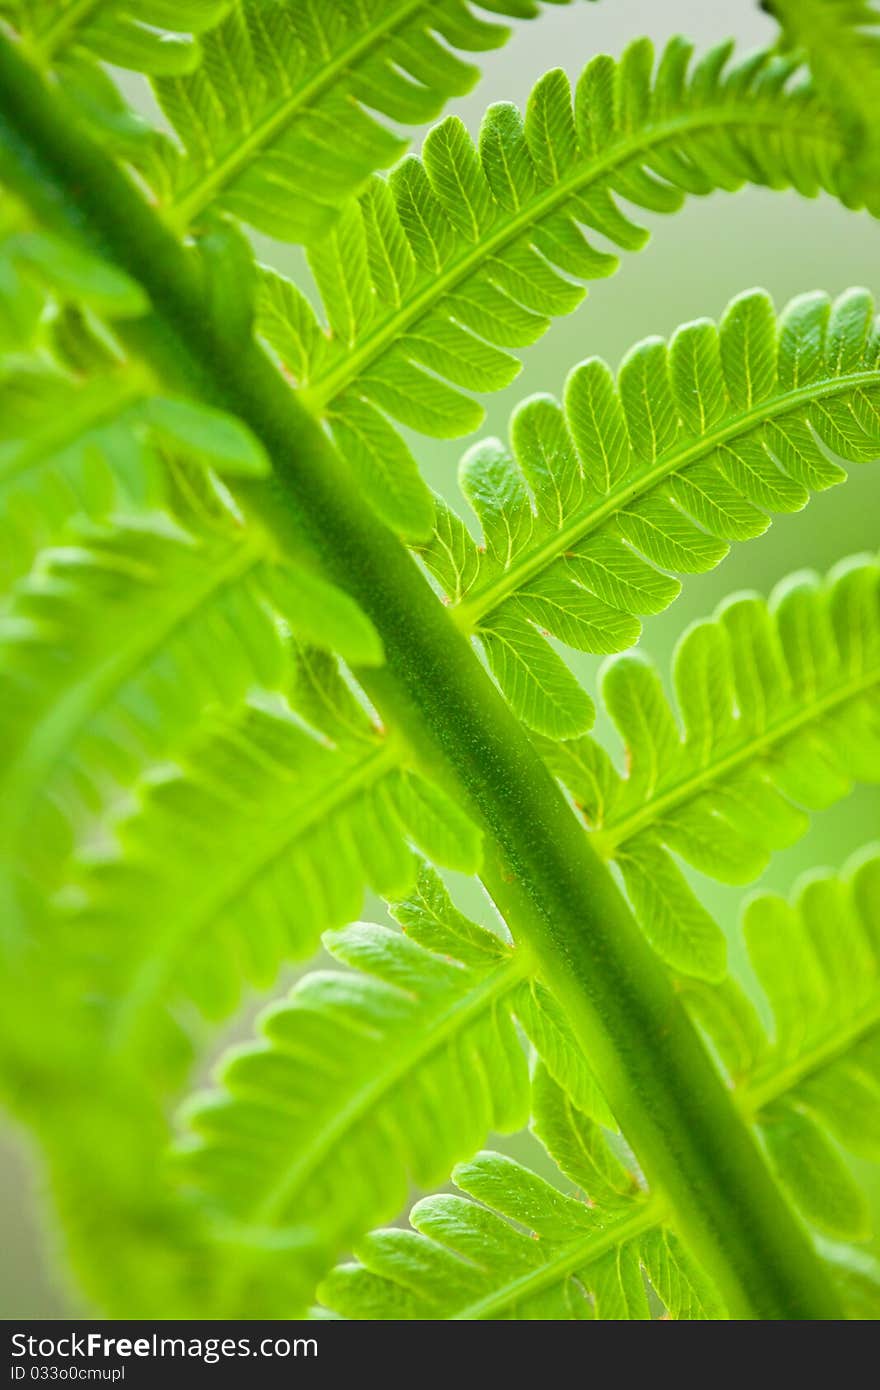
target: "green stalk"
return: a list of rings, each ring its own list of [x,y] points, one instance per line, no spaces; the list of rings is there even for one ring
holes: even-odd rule
[[[679,1230],[719,1284],[734,1317],[795,1320],[838,1318],[842,1314],[808,1239],[780,1194],[756,1144],[606,866],[594,852],[560,790],[406,549],[363,504],[346,464],[253,339],[232,344],[214,331],[188,256],[129,181],[8,42],[0,38],[0,131],[3,171],[40,214],[62,220],[142,285],[153,305],[153,319],[133,327],[132,336],[153,365],[187,379],[192,389],[245,421],[262,442],[275,466],[271,479],[236,488],[241,501],[286,545],[311,552],[328,577],[353,596],[371,618],[385,643],[386,665],[355,673],[388,722],[401,729],[427,768],[463,799],[488,831],[484,881],[517,938],[529,947],[600,1076],[605,1092],[651,1183],[667,1196]]]

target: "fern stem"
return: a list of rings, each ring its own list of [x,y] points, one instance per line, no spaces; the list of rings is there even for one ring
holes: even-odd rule
[[[529,948],[595,1066],[604,1090],[651,1183],[667,1197],[679,1230],[717,1281],[734,1317],[794,1320],[837,1318],[842,1314],[810,1243],[770,1176],[763,1157],[656,958],[647,946],[612,875],[593,850],[559,788],[403,545],[369,511],[327,437],[254,342],[234,341],[215,327],[187,255],[129,181],[5,38],[0,40],[0,169],[39,213],[64,222],[143,285],[153,304],[154,318],[129,332],[160,370],[172,370],[213,403],[239,416],[262,441],[275,467],[272,478],[237,488],[242,504],[285,542],[308,544],[330,578],[351,594],[373,620],[385,644],[386,666],[356,674],[386,719],[402,730],[437,778],[453,785],[489,831],[484,879],[517,938]]]

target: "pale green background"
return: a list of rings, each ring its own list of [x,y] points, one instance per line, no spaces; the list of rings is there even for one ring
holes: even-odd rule
[[[651,333],[669,334],[680,322],[701,315],[719,316],[728,298],[750,286],[763,285],[781,306],[789,296],[818,287],[835,293],[854,283],[880,289],[877,226],[865,215],[848,213],[828,198],[807,202],[794,195],[751,190],[693,201],[673,219],[646,216],[656,233],[647,250],[626,259],[616,278],[595,284],[577,314],[556,324],[542,342],[526,352],[524,372],[512,388],[489,401],[486,431],[503,434],[510,407],[531,391],[559,391],[566,372],[578,359],[598,353],[614,364],[633,342]],[[747,48],[771,39],[774,25],[747,0],[730,4],[680,0],[606,0],[602,4],[551,8],[538,23],[520,23],[507,49],[484,57],[484,81],[472,96],[451,106],[476,130],[484,105],[501,98],[524,102],[532,83],[548,67],[563,64],[573,77],[595,52],[619,53],[628,40],[647,32],[658,44],[679,31],[702,46],[731,35]],[[728,592],[746,587],[767,590],[791,570],[807,566],[825,569],[843,555],[877,548],[880,507],[880,474],[876,465],[856,468],[849,483],[814,500],[805,513],[777,521],[764,538],[738,547],[715,573],[687,581],[683,595],[670,612],[648,622],[642,643],[652,655],[667,664],[676,636],[690,621],[707,614]],[[34,1210],[40,1170],[20,1143],[9,1138],[0,1156],[0,1223],[3,1233],[0,1273],[0,1315],[47,1317],[72,1312]],[[817,864],[840,865],[851,851],[880,833],[880,790],[858,792],[842,805],[816,818],[812,833],[795,848],[776,857],[763,882],[786,892],[800,872]],[[417,442],[433,484],[453,494],[458,445]],[[739,892],[702,883],[699,890],[734,939]],[[592,686],[596,663],[583,658],[579,671]],[[294,272],[299,260],[284,251],[285,265]]]

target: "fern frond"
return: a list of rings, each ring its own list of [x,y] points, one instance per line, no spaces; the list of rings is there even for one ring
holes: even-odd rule
[[[152,371],[122,346],[128,320],[141,318],[147,306],[139,286],[104,259],[83,250],[72,238],[23,228],[0,242],[0,285],[10,290],[2,339],[5,351],[0,380],[0,533],[3,555],[0,578],[8,583],[27,570],[39,550],[66,540],[75,543],[83,521],[133,520],[155,525],[163,513],[171,513],[186,529],[225,521],[227,529],[240,530],[242,520],[216,476],[254,478],[266,474],[269,462],[253,434],[236,418],[190,396],[167,394]],[[252,329],[256,274],[249,246],[229,223],[216,223],[195,240],[192,253],[217,334],[231,334],[237,342]]]
[[[533,1080],[532,1127],[558,1166],[555,1186],[501,1154],[484,1153],[454,1170],[455,1185],[472,1200],[445,1194],[417,1201],[410,1215],[412,1230],[383,1230],[356,1243],[357,1263],[340,1266],[318,1288],[322,1303],[342,1316],[359,1319],[622,1319],[651,1317],[644,1276],[671,1318],[723,1318],[725,1314],[712,1285],[667,1225],[661,1194],[649,1195],[631,1178],[601,1131],[539,1066]],[[774,1035],[766,1035],[752,1004],[733,982],[695,987],[685,995],[728,1069],[737,1102],[762,1135],[775,1170],[808,1221],[842,1239],[865,1235],[865,1202],[837,1147],[877,1160],[880,1154],[880,859],[875,849],[858,856],[840,876],[812,875],[791,904],[769,895],[752,901],[743,923],[753,963],[773,1009]],[[854,1318],[878,1313],[875,1263],[847,1247],[820,1241]]]
[[[654,668],[638,654],[617,658],[605,669],[602,698],[624,742],[627,772],[621,777],[606,753],[590,739],[540,744],[549,763],[571,791],[591,829],[591,839],[599,854],[619,865],[638,918],[655,949],[677,970],[716,979],[724,972],[724,939],[675,864],[676,855],[704,874],[724,882],[748,883],[760,874],[772,852],[794,843],[809,826],[808,811],[828,806],[848,793],[854,780],[880,781],[880,565],[864,557],[841,563],[824,582],[812,573],[796,574],[776,588],[768,604],[756,595],[735,596],[723,605],[714,619],[693,625],[679,642],[672,671],[680,718],[676,717]]]
[[[107,818],[145,768],[166,758],[211,705],[240,702],[254,688],[280,688],[289,674],[290,630],[307,640],[374,661],[382,655],[373,629],[348,598],[311,574],[273,564],[258,532],[244,539],[220,535],[195,538],[156,518],[152,523],[92,531],[78,543],[47,550],[15,589],[0,622],[0,703],[5,747],[0,843],[3,874],[30,877],[50,892],[67,865],[72,844],[91,835],[105,835]]]
[[[271,1308],[284,1316],[311,1299],[316,1279],[351,1240],[400,1208],[410,1180],[426,1186],[442,1180],[456,1159],[473,1154],[490,1130],[516,1130],[528,1117],[528,1062],[512,1020],[514,1015],[582,1105],[611,1121],[568,1026],[546,990],[532,980],[529,957],[455,911],[438,877],[423,869],[416,893],[393,909],[407,935],[364,923],[324,937],[328,951],[358,973],[317,972],[302,979],[286,1002],[264,1015],[262,1043],[234,1051],[221,1070],[223,1089],[191,1104],[186,1117],[190,1137],[180,1159],[187,1177],[215,1214],[217,1240],[235,1243],[240,1252],[227,1271],[231,1286],[221,1294],[224,1306],[234,1310]]]
[[[203,34],[191,61],[157,69],[146,53],[141,68],[153,74],[157,98],[180,143],[155,139],[128,152],[152,183],[166,216],[180,231],[197,222],[209,208],[229,212],[263,233],[287,241],[314,241],[332,224],[345,197],[358,194],[373,171],[390,165],[405,148],[407,141],[380,116],[407,127],[434,119],[450,98],[467,94],[479,78],[479,69],[460,55],[501,47],[510,31],[485,17],[486,13],[532,19],[542,7],[526,0],[334,0],[333,4],[312,4],[305,0],[208,0],[217,23]],[[169,13],[162,22],[166,28],[184,22]],[[162,0],[164,10],[177,10]]]
[[[157,76],[190,72],[200,63],[200,49],[193,37],[215,26],[231,6],[232,0],[39,0],[0,0],[0,13],[21,35],[34,59],[53,65],[86,61],[105,63]]]
[[[791,902],[774,895],[758,896],[747,905],[742,922],[750,959],[773,1013],[772,1037],[756,1026],[745,997],[728,990],[725,1024],[705,1024],[738,1090],[744,1112],[758,1124],[771,1162],[793,1201],[812,1225],[837,1238],[857,1241],[869,1234],[869,1214],[865,1198],[840,1150],[874,1162],[880,1161],[880,859],[876,845],[854,857],[840,876],[818,871],[804,877]]]
[[[300,654],[289,702],[274,701],[275,709],[246,706],[239,713],[218,719],[164,775],[154,773],[141,789],[136,813],[117,827],[114,846],[103,850],[80,882],[74,914],[58,921],[59,940],[77,942],[77,952],[67,948],[67,976],[86,979],[98,991],[115,1048],[144,1051],[152,1034],[163,1027],[170,1008],[179,1019],[187,1003],[215,1021],[237,1007],[244,984],[268,987],[284,962],[310,956],[324,931],[355,919],[366,889],[396,899],[414,886],[417,866],[410,844],[443,865],[472,874],[480,867],[480,836],[465,815],[441,791],[402,765],[401,750],[377,732],[328,659],[308,650]],[[203,867],[198,884],[192,878],[194,856]]]
[[[159,396],[153,384],[130,363],[118,363],[113,371],[92,371],[74,375],[45,366],[36,355],[17,363],[0,382],[0,507],[0,539],[4,543],[0,581],[4,588],[28,570],[38,553],[65,539],[74,541],[84,522],[107,523],[114,519],[148,525],[169,511],[185,522],[193,522],[179,490],[182,479],[199,469],[229,476],[260,476],[266,469],[265,457],[253,437],[232,418],[184,398]],[[214,509],[219,513],[223,507],[218,494]]]
[[[763,54],[728,68],[730,45],[712,51],[690,71],[691,47],[673,39],[653,72],[653,49],[643,40],[630,47],[618,64],[604,56],[587,65],[573,99],[565,76],[557,69],[539,80],[524,117],[509,103],[489,108],[477,152],[460,121],[450,117],[428,134],[421,157],[403,159],[386,182],[377,177],[311,253],[311,264],[325,306],[326,331],[299,292],[267,277],[269,307],[259,326],[301,386],[311,407],[327,417],[382,515],[407,535],[418,535],[422,516],[409,517],[381,485],[383,448],[391,431],[386,416],[429,435],[455,437],[475,429],[483,417],[482,407],[462,390],[491,391],[509,383],[519,366],[508,350],[535,342],[554,316],[572,311],[584,296],[579,282],[610,274],[618,261],[586,240],[583,226],[627,251],[643,247],[649,235],[618,206],[617,197],[652,211],[674,212],[687,196],[754,182],[814,194],[821,188],[835,191],[841,140],[833,117],[807,92],[787,89],[791,65]],[[287,317],[279,303],[286,296],[294,308]]]
[[[880,145],[876,133],[876,115],[880,101],[880,12],[870,0],[765,0],[764,7],[781,22],[784,47],[805,58],[823,95],[845,115],[849,138],[848,157],[842,169],[843,187],[856,201],[867,198],[876,202],[880,188]]]
[[[709,571],[728,553],[729,542],[759,535],[770,525],[770,513],[798,511],[810,496],[847,476],[831,455],[855,462],[880,456],[880,345],[871,297],[864,291],[851,289],[832,303],[820,293],[794,299],[777,319],[767,294],[753,290],[733,300],[719,326],[705,319],[686,325],[666,344],[655,337],[635,346],[624,360],[616,379],[596,357],[574,368],[566,382],[564,407],[545,394],[525,401],[511,417],[510,452],[496,439],[475,445],[461,461],[460,484],[483,529],[479,546],[455,513],[439,500],[436,534],[418,550],[439,584],[461,628],[479,638],[496,678],[519,716],[540,734],[569,739],[592,723],[593,707],[564,663],[544,640],[543,632],[580,651],[609,654],[632,645],[640,633],[639,615],[658,613],[676,597],[681,583],[669,574]]]
[[[144,383],[128,371],[98,374],[80,383],[30,362],[0,380],[0,535],[2,542],[0,585],[4,589],[29,569],[39,551],[58,541],[74,517],[99,522],[110,516],[158,511],[167,496],[165,467],[146,431],[134,427],[137,408],[145,393]]]
[[[471,1200],[452,1195],[431,1196],[416,1203],[409,1216],[413,1230],[379,1230],[356,1244],[359,1263],[340,1266],[318,1287],[322,1302],[344,1317],[359,1319],[529,1320],[648,1319],[651,1314],[642,1268],[670,1318],[723,1318],[724,1309],[708,1280],[664,1222],[662,1202],[644,1192],[615,1156],[598,1127],[576,1111],[539,1066],[533,1087],[534,1126],[560,1165],[556,1187],[508,1156],[486,1151],[453,1170],[454,1185]],[[612,1171],[619,1186],[595,1198],[597,1168]]]

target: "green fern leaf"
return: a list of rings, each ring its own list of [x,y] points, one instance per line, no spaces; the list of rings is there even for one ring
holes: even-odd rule
[[[345,197],[358,193],[374,170],[391,164],[407,143],[376,114],[408,126],[432,120],[450,98],[467,93],[479,78],[479,70],[458,55],[499,47],[509,31],[478,16],[476,9],[527,18],[538,14],[539,6],[512,1],[471,5],[461,0],[350,0],[317,7],[302,0],[237,0],[227,18],[202,39],[203,61],[196,71],[161,75],[155,84],[158,98],[186,153],[167,143],[149,169],[170,220],[182,229],[197,221],[208,206],[228,211],[258,230],[282,240],[313,242],[331,226]]]
[[[834,191],[839,148],[834,119],[802,91],[787,91],[790,65],[766,55],[727,69],[730,47],[713,50],[689,73],[691,48],[677,39],[665,49],[653,77],[651,45],[641,40],[616,64],[603,56],[586,67],[573,100],[561,72],[550,72],[533,91],[524,120],[509,104],[489,108],[477,152],[458,119],[448,118],[428,134],[421,159],[410,156],[397,165],[386,185],[377,179],[310,258],[326,312],[326,328],[296,293],[293,317],[279,323],[278,297],[259,325],[315,409],[340,429],[351,411],[383,413],[412,428],[443,437],[464,433],[478,425],[482,408],[457,388],[485,391],[508,383],[518,366],[508,350],[535,342],[555,315],[571,312],[584,294],[570,276],[587,281],[614,271],[616,258],[591,246],[581,227],[629,251],[644,246],[648,234],[620,210],[616,197],[651,210],[674,211],[688,195],[757,182],[813,194],[821,187]],[[374,488],[369,494],[385,517],[410,537],[418,533],[385,495]]]
[[[289,677],[291,628],[309,642],[332,645],[356,660],[376,661],[382,656],[374,630],[347,597],[310,574],[276,567],[267,557],[257,534],[247,542],[207,536],[200,541],[155,520],[153,524],[92,532],[78,543],[43,552],[35,569],[19,583],[3,616],[0,634],[0,690],[5,748],[0,853],[4,874],[34,880],[47,892],[64,880],[72,845],[103,837],[112,808],[149,765],[163,762],[213,704],[239,704],[252,688],[279,689]]]
[[[0,535],[2,539],[0,582],[4,590],[29,570],[38,552],[60,540],[73,520],[101,521],[109,517],[157,512],[169,493],[166,467],[148,430],[135,427],[139,404],[146,397],[147,383],[126,368],[94,374],[80,382],[31,360],[6,374],[0,384]]]
[[[880,862],[876,847],[858,856],[839,879],[826,872],[809,875],[790,904],[771,895],[753,900],[745,911],[744,929],[752,963],[773,1010],[774,1038],[757,1062],[745,1092],[745,1103],[758,1122],[778,1177],[808,1220],[833,1236],[858,1240],[869,1232],[867,1202],[840,1153],[840,1148],[875,1162],[880,1161]]]
[[[230,1309],[271,1308],[284,1316],[310,1299],[318,1273],[351,1238],[402,1205],[409,1176],[424,1186],[441,1180],[455,1160],[473,1152],[490,1129],[513,1130],[525,1120],[529,1104],[526,1059],[504,1002],[524,973],[524,963],[496,937],[468,923],[462,952],[460,923],[436,878],[424,874],[417,895],[400,911],[409,937],[364,923],[325,937],[328,950],[358,972],[310,974],[296,986],[289,1000],[264,1016],[262,1044],[238,1050],[223,1066],[224,1091],[194,1102],[186,1116],[191,1138],[179,1161],[190,1180],[217,1211],[219,1240],[230,1222],[243,1249],[227,1296]],[[424,930],[430,949],[419,944]]]
[[[416,880],[412,843],[439,862],[471,874],[479,868],[479,836],[464,814],[442,793],[399,765],[400,753],[344,703],[344,687],[315,653],[305,652],[298,687],[335,710],[336,738],[332,744],[304,727],[284,703],[271,712],[250,706],[198,739],[172,770],[153,772],[145,786],[133,789],[141,803],[133,817],[116,828],[117,845],[97,856],[81,882],[72,919],[61,916],[58,932],[81,943],[86,978],[101,970],[101,997],[107,1000],[116,1048],[140,1049],[169,1007],[186,1000],[212,1020],[227,1016],[239,1004],[243,984],[269,987],[283,962],[311,955],[323,930],[349,922],[360,912],[365,888],[394,899],[407,893]],[[194,854],[206,868],[198,887],[191,880]],[[127,924],[122,941],[114,933],[119,922]],[[335,871],[329,880],[324,868],[332,859]]]
[[[138,287],[107,262],[84,252],[71,241],[28,230],[9,235],[0,248],[0,279],[10,288],[7,343],[9,353],[0,387],[0,482],[2,558],[0,577],[8,584],[28,570],[39,549],[75,537],[82,521],[132,520],[152,524],[166,510],[186,527],[225,520],[227,527],[239,528],[241,519],[215,475],[258,477],[266,474],[269,463],[253,434],[234,417],[188,396],[162,394],[154,377],[138,360],[127,357],[117,337],[118,320],[142,316],[146,304]],[[250,249],[230,224],[212,222],[194,242],[193,253],[215,332],[238,341],[252,331],[256,276]],[[200,467],[207,476],[197,483],[193,473]]]
[[[528,1060],[514,1025],[514,1017],[547,1062],[547,1088],[557,1087],[562,1107],[577,1108],[581,1148],[588,1130],[598,1135],[597,1115],[614,1124],[561,1010],[532,974],[528,956],[458,914],[438,877],[423,866],[415,892],[392,908],[406,935],[364,923],[324,937],[326,948],[358,973],[344,975],[321,972],[304,977],[287,1001],[264,1016],[262,1043],[235,1051],[221,1069],[222,1090],[196,1100],[185,1115],[189,1135],[179,1160],[187,1178],[216,1212],[217,1238],[244,1241],[246,1265],[237,1278],[232,1308],[273,1306],[287,1313],[311,1296],[316,1278],[351,1240],[400,1207],[410,1180],[425,1187],[442,1179],[456,1159],[473,1154],[490,1130],[517,1129],[528,1115]],[[595,1164],[607,1192],[632,1192],[633,1179],[606,1151],[597,1149]]]
[[[749,1000],[732,981],[722,987],[723,1007],[706,1007],[707,998],[719,991],[713,987],[686,996],[725,1065],[744,1113],[757,1124],[778,1177],[807,1220],[820,1230],[842,1240],[860,1240],[868,1233],[869,1217],[865,1198],[842,1152],[875,1162],[880,1158],[880,858],[875,845],[854,856],[840,876],[818,871],[804,877],[790,902],[773,894],[755,897],[745,906],[743,929],[751,962],[772,1011],[772,1032],[767,1036]]]
[[[461,486],[483,529],[479,547],[453,512],[438,500],[438,524],[431,542],[418,548],[463,629],[480,640],[494,674],[519,716],[541,735],[569,738],[590,726],[594,711],[542,632],[581,652],[615,652],[633,645],[640,632],[639,616],[659,612],[676,597],[681,584],[665,570],[689,573],[709,570],[727,554],[729,542],[759,535],[770,525],[769,513],[798,510],[813,491],[827,488],[847,476],[829,451],[851,462],[876,458],[880,450],[880,364],[872,301],[865,291],[851,290],[832,304],[821,293],[794,299],[777,320],[767,295],[755,290],[732,301],[719,327],[703,319],[680,329],[667,347],[655,338],[637,346],[625,358],[617,382],[598,358],[574,368],[566,384],[564,408],[543,394],[524,402],[512,416],[510,452],[497,441],[484,441],[465,454],[460,471]]]
[[[723,938],[676,865],[674,855],[721,882],[748,883],[760,874],[773,851],[791,845],[808,828],[808,810],[828,806],[848,793],[854,780],[880,780],[880,730],[877,695],[880,678],[880,566],[863,557],[840,564],[823,584],[814,574],[799,573],[778,587],[768,605],[755,595],[735,597],[722,606],[715,619],[692,626],[678,644],[673,673],[681,724],[670,706],[656,671],[639,654],[617,658],[605,669],[602,698],[626,746],[627,776],[621,777],[603,750],[588,738],[557,744],[545,740],[540,744],[549,763],[571,790],[588,823],[597,852],[619,864],[639,920],[655,948],[676,970],[718,979],[724,970]]]
[[[599,1126],[573,1106],[571,1098],[538,1066],[533,1080],[532,1127],[559,1168],[556,1187],[502,1154],[485,1153],[455,1169],[454,1182],[471,1200],[445,1194],[417,1201],[410,1215],[412,1231],[381,1230],[356,1243],[357,1263],[340,1266],[323,1281],[318,1296],[335,1313],[354,1319],[626,1319],[650,1317],[644,1276],[671,1318],[723,1318],[724,1311],[710,1282],[665,1223],[662,1198],[646,1193],[614,1152]],[[685,995],[727,1065],[738,1105],[761,1134],[779,1176],[806,1218],[840,1239],[862,1238],[866,1231],[866,1203],[841,1156],[841,1148],[877,1160],[880,1136],[880,860],[876,848],[861,853],[840,876],[812,875],[791,904],[770,895],[753,900],[745,913],[744,928],[752,961],[773,1009],[774,1034],[767,1036],[752,1005],[737,984],[688,986]],[[860,1251],[819,1238],[818,1244],[843,1292],[851,1316],[876,1316],[878,1280],[875,1262]]]
[[[0,12],[26,39],[29,51],[46,62],[93,60],[158,76],[191,72],[200,62],[200,49],[191,36],[209,30],[230,9],[231,0],[143,0],[1,0]]]
[[[539,1066],[535,1079],[535,1127],[579,1191],[570,1196],[507,1156],[487,1151],[454,1169],[453,1182],[470,1200],[450,1195],[433,1196],[416,1203],[409,1217],[414,1230],[378,1230],[355,1245],[360,1263],[338,1267],[319,1287],[320,1300],[342,1316],[358,1319],[492,1319],[561,1320],[650,1318],[643,1266],[670,1316],[693,1319],[724,1316],[715,1291],[672,1233],[661,1226],[662,1210],[613,1154],[599,1127],[573,1112],[566,1098]],[[608,1186],[606,1173],[613,1173],[617,1188]]]
[[[880,1315],[880,1262],[864,1250],[827,1240],[821,1240],[817,1243],[826,1263],[826,1268],[837,1286],[849,1318],[853,1320],[877,1320]]]

